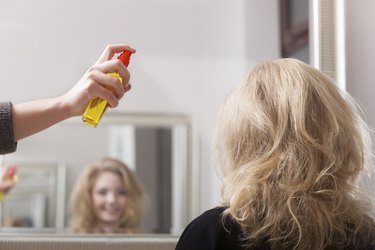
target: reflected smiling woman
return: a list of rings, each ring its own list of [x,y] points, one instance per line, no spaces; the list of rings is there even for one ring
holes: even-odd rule
[[[89,164],[78,178],[72,193],[71,199],[72,219],[71,225],[74,232],[79,233],[103,233],[107,234],[122,233],[135,233],[139,232],[139,227],[143,217],[144,191],[136,175],[123,163],[118,160],[110,158],[104,158],[102,160]]]

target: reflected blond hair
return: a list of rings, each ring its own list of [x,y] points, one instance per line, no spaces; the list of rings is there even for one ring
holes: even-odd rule
[[[223,179],[222,194],[224,205],[228,207],[224,213],[224,217],[228,216],[240,224],[243,232],[242,238],[246,245],[256,245],[266,239],[272,249],[323,249],[328,247],[339,248],[352,245],[361,249],[374,239],[374,224],[369,215],[369,203],[356,187],[356,182],[361,171],[371,168],[371,144],[369,132],[360,115],[358,107],[348,94],[340,91],[331,79],[312,67],[295,59],[281,59],[270,62],[260,63],[254,67],[243,81],[227,99],[222,107],[217,124],[216,146]]]
[[[124,233],[132,233],[138,230],[143,216],[144,206],[144,192],[141,184],[136,176],[125,164],[118,160],[110,158],[105,158],[101,160],[90,164],[86,167],[78,178],[72,192],[71,199],[72,218],[71,223],[74,232],[79,233],[93,233],[97,227],[98,221],[96,217],[92,203],[91,193],[96,180],[100,173],[108,171],[119,175],[123,181],[127,197],[127,202],[122,217],[119,221],[119,226]]]

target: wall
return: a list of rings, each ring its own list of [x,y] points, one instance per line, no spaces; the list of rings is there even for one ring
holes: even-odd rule
[[[375,30],[371,28],[371,24],[375,23],[375,18],[374,14],[375,8],[375,2],[370,0],[359,0],[355,1],[347,1],[346,4],[347,42],[347,89],[363,106],[366,114],[368,123],[374,128],[375,126],[375,111],[374,113],[375,101],[374,97],[375,87],[374,83],[375,75],[373,61],[375,57]]]
[[[375,8],[375,2],[370,0],[358,0],[356,1],[346,1],[346,67],[346,86],[347,90],[359,103],[363,109],[366,121],[373,130],[375,127],[375,110],[374,112],[375,102],[374,96],[375,90],[375,83],[374,85],[375,74],[373,62],[375,57],[375,30],[371,28],[372,24],[375,23],[375,18],[374,14]],[[372,202],[372,212],[375,217],[375,198],[373,194],[375,189],[375,174],[374,167],[372,169],[372,175],[365,177],[365,187],[369,192],[369,197]],[[373,133],[372,138],[374,142],[375,137]]]
[[[277,1],[241,0],[73,0],[56,1],[39,0],[0,1],[0,81],[1,87],[0,100],[11,100],[15,103],[62,94],[70,88],[96,59],[108,43],[128,43],[139,50],[133,57],[129,69],[132,74],[132,91],[127,94],[116,111],[168,113],[181,113],[191,116],[193,127],[193,165],[199,168],[200,179],[198,183],[200,192],[196,194],[197,204],[195,215],[219,203],[219,182],[216,176],[212,159],[212,135],[217,109],[224,96],[239,82],[247,70],[254,62],[279,57],[279,31]],[[24,143],[20,142],[18,152],[24,152],[29,150]],[[9,157],[17,157],[16,153]],[[63,142],[64,135],[60,135]]]

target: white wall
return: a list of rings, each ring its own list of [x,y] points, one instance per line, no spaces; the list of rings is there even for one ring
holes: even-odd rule
[[[132,75],[132,91],[126,95],[116,111],[169,113],[180,113],[189,115],[193,123],[194,148],[193,165],[200,167],[200,175],[197,213],[218,204],[220,191],[212,161],[212,134],[218,107],[223,98],[241,79],[247,70],[254,62],[279,57],[279,29],[277,1],[240,0],[56,0],[18,0],[16,1],[0,1],[0,100],[10,100],[15,103],[62,94],[70,88],[96,59],[108,43],[128,43],[139,50],[132,58],[129,68]],[[18,151],[29,150],[20,143]]]
[[[357,0],[355,1],[346,1],[346,56],[347,60],[346,65],[346,84],[347,90],[360,104],[364,110],[366,121],[373,130],[375,127],[375,100],[374,96],[375,90],[375,72],[374,68],[375,48],[375,31],[372,27],[375,22],[375,1],[369,0]],[[375,168],[373,165],[372,174],[374,175],[364,177],[365,188],[369,193],[369,197],[372,202],[372,212],[375,217],[375,199],[374,195],[375,185]],[[374,134],[371,139],[375,139]]]
[[[372,28],[375,21],[375,1],[369,0],[358,0],[354,1],[346,1],[347,31],[347,90],[361,103],[365,110],[368,122],[374,129],[375,126],[375,100],[374,96],[375,90],[375,72],[374,68],[375,48],[375,29]]]

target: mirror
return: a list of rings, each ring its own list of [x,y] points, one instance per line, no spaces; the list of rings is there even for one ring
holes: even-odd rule
[[[69,231],[69,221],[71,215],[69,209],[69,197],[77,177],[87,164],[108,156],[121,160],[129,166],[139,178],[147,194],[145,214],[142,226],[142,233],[180,234],[189,220],[188,211],[189,193],[188,186],[190,175],[190,140],[191,133],[189,117],[181,115],[167,115],[114,113],[106,112],[97,128],[92,128],[83,123],[79,118],[68,120],[51,128],[45,132],[26,139],[19,145],[18,153],[6,156],[5,160],[6,164],[17,164],[19,178],[23,180],[6,197],[2,205],[1,216],[4,231],[17,231],[15,227],[26,227],[28,231],[51,231],[60,232]],[[16,225],[13,221],[20,221]]]

